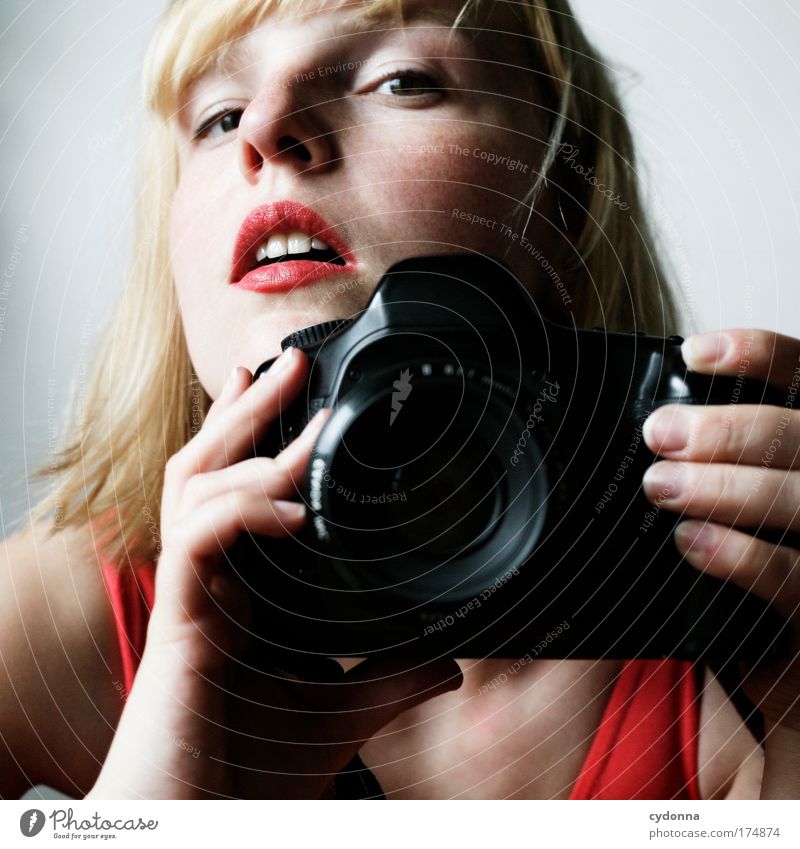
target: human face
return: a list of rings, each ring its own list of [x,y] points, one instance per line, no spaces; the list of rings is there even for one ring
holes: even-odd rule
[[[500,256],[535,295],[543,283],[519,240],[529,210],[518,208],[538,173],[544,147],[529,56],[517,22],[503,3],[480,28],[451,31],[441,16],[456,17],[461,2],[439,2],[433,9],[407,4],[407,26],[373,22],[367,30],[353,28],[355,6],[271,20],[238,40],[228,71],[205,74],[190,87],[179,112],[179,185],[172,203],[169,232],[172,266],[189,352],[199,378],[209,395],[216,399],[231,368],[242,364],[251,370],[280,351],[280,339],[299,327],[353,314],[364,307],[384,271],[395,262],[413,255],[470,251]],[[279,201],[298,202],[318,212],[350,250],[347,270],[286,291],[249,291],[230,283],[234,247],[242,224],[255,207]],[[540,210],[534,210],[524,234],[534,243],[544,223]],[[220,110],[229,114],[208,126],[208,119]]]

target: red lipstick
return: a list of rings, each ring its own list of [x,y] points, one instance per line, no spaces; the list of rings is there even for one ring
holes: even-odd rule
[[[234,247],[230,283],[246,290],[262,292],[287,292],[299,286],[309,285],[324,277],[355,272],[356,268],[352,253],[333,228],[311,209],[297,202],[283,201],[261,205],[254,209],[244,221],[239,231]],[[336,256],[336,261],[316,261],[308,259],[275,259],[264,265],[257,265],[256,252],[259,246],[275,233],[287,234],[296,230],[325,242]]]

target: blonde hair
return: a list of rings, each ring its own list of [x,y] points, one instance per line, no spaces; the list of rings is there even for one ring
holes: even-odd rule
[[[317,0],[174,0],[160,21],[145,57],[142,81],[146,108],[133,257],[123,293],[99,346],[80,398],[75,390],[57,455],[33,476],[53,478],[49,493],[31,512],[33,522],[55,510],[54,532],[62,527],[91,525],[98,532],[94,543],[111,564],[155,560],[160,550],[159,523],[165,463],[201,428],[211,401],[195,375],[186,345],[169,260],[166,223],[171,200],[178,183],[177,144],[173,124],[180,100],[190,83],[223,58],[230,43],[273,15],[284,15],[319,5]],[[556,191],[565,241],[572,255],[549,259],[549,275],[570,300],[576,326],[602,325],[610,329],[639,329],[663,335],[676,331],[676,314],[640,203],[632,137],[608,70],[587,41],[566,0],[528,1],[509,4],[530,42],[532,63],[544,94],[548,144],[540,171],[519,212],[528,219],[542,190]],[[374,0],[360,6],[359,17],[388,14],[403,22],[402,0]],[[452,25],[456,27],[496,5],[492,0],[466,0]]]

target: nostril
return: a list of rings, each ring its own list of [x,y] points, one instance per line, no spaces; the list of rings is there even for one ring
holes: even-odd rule
[[[292,151],[301,159],[306,162],[311,160],[311,154],[304,144],[291,136],[285,135],[278,140],[277,145],[279,152],[285,152]]]

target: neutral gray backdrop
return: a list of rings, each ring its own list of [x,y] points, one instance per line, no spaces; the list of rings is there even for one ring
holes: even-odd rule
[[[24,481],[25,472],[48,458],[72,380],[90,362],[93,341],[120,288],[129,247],[136,135],[138,72],[145,45],[166,0],[78,0],[4,0],[0,7],[1,210],[0,257],[0,383],[3,439],[0,443],[0,537],[10,534],[36,494]],[[800,336],[799,237],[800,169],[800,10],[791,0],[578,0],[573,4],[619,80],[640,147],[646,194],[674,270],[688,330],[733,326],[761,326]]]

